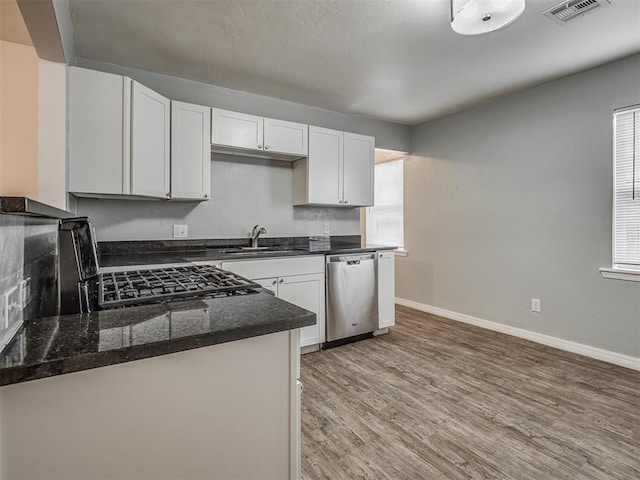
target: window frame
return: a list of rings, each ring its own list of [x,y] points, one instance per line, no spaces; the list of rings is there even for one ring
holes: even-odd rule
[[[383,160],[376,161],[374,165],[374,185],[375,183],[375,170],[378,165],[399,161],[402,162],[403,175],[402,184],[403,189],[402,204],[403,211],[402,222],[403,246],[395,249],[394,251],[395,255],[404,257],[408,255],[408,251],[406,249],[405,224],[404,211],[405,202],[404,187],[405,186],[404,177],[405,162],[407,154],[404,152],[396,152],[379,149],[376,149],[376,152],[382,151],[386,154],[391,154],[396,153],[397,157],[387,158]],[[368,207],[363,207],[362,212],[363,224],[362,233],[367,244],[370,240],[367,234],[367,224],[369,220],[370,210],[369,210],[372,206]],[[374,194],[374,207],[375,205],[375,192]]]
[[[626,112],[633,111],[637,111],[640,115],[640,104],[637,104],[613,110],[612,119],[612,136],[613,140],[612,153],[612,167],[613,171],[612,186],[612,221],[611,225],[612,233],[611,239],[612,243],[611,250],[611,267],[603,267],[598,270],[604,278],[640,282],[640,265],[629,265],[629,267],[615,263],[616,257],[616,184],[617,151],[616,138],[617,134],[616,129],[616,115]]]

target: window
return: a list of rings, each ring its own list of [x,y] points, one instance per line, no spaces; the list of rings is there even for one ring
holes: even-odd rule
[[[403,194],[403,157],[399,159],[375,164],[375,175],[374,206],[366,209],[366,241],[371,244],[389,246],[397,246],[400,250],[404,249],[403,195]]]
[[[613,241],[613,267],[619,269],[640,270],[640,106],[618,110],[614,114],[614,176]]]

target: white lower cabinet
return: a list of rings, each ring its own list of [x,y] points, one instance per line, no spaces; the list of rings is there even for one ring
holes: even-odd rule
[[[324,273],[320,274],[314,274],[283,277],[278,280],[278,287],[277,296],[282,299],[288,302],[315,313],[318,320],[315,325],[308,326],[300,329],[300,341],[302,347],[322,343],[325,339],[325,278]]]
[[[288,302],[315,313],[317,317],[316,324],[300,329],[300,343],[302,347],[323,343],[325,339],[325,289],[324,256],[306,256],[297,258],[286,258],[224,262],[222,268],[252,280],[264,287],[274,292],[276,296]]]
[[[395,255],[394,251],[382,251],[377,252],[378,270],[377,277],[378,275],[378,328],[380,329],[389,327],[395,325]]]

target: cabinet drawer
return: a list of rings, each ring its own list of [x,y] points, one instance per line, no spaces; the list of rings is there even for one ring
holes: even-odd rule
[[[324,273],[324,256],[303,256],[292,258],[280,258],[228,261],[222,263],[222,268],[250,279],[287,276],[292,275],[301,275],[315,273]]]

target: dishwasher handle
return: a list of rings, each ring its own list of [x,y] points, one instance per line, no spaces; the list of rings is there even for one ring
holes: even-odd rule
[[[372,260],[376,260],[376,253],[368,253],[366,254],[338,255],[331,255],[326,257],[327,263],[332,263],[339,262],[346,263],[349,265],[359,265],[363,261]]]

